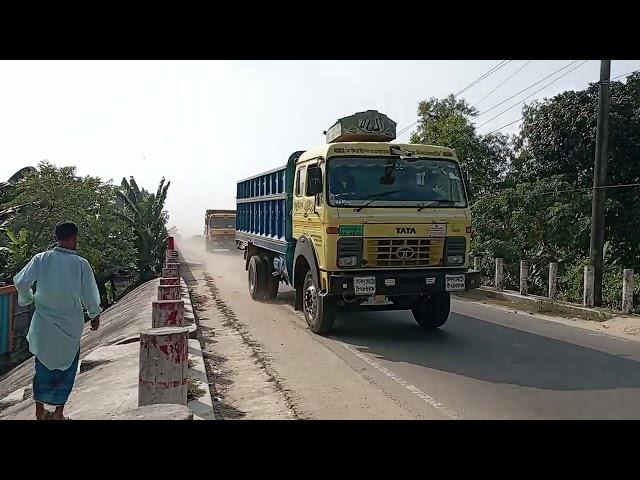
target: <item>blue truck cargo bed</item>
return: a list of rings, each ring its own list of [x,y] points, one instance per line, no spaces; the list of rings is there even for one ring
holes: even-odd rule
[[[291,216],[292,204],[293,181],[296,160],[304,152],[296,152],[290,156],[286,165],[242,180],[237,183],[236,234],[236,240],[245,243],[252,243],[257,246],[286,256],[288,269],[291,270],[292,255],[295,245],[295,241],[292,237],[292,220]]]

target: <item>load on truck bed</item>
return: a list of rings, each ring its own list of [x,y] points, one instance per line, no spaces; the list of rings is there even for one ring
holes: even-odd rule
[[[440,146],[389,143],[395,139],[395,123],[376,111],[367,111],[341,119],[327,132],[327,144],[310,150],[294,152],[284,166],[237,182],[237,247],[244,250],[250,296],[256,301],[275,298],[281,281],[295,287],[295,309],[302,310],[312,332],[323,334],[331,330],[337,309],[411,310],[416,321],[426,329],[438,328],[446,322],[450,309],[450,293],[479,287],[480,273],[468,268],[471,220],[463,175],[454,150]]]
[[[235,248],[235,234],[236,210],[208,209],[205,215],[205,230],[204,235],[205,239],[206,251],[211,252],[217,248]]]

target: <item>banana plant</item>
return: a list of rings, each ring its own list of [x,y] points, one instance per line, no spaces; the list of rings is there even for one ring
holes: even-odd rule
[[[136,231],[136,246],[139,253],[138,267],[142,280],[152,278],[161,268],[165,247],[164,240],[167,235],[166,225],[167,221],[167,214],[164,207],[170,182],[164,183],[166,179],[162,178],[155,194],[139,188],[134,178],[130,177],[128,181],[123,178],[118,196],[120,203],[120,208],[118,215],[130,226]]]

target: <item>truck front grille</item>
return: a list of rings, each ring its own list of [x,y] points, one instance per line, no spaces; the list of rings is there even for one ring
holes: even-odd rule
[[[367,247],[366,252],[367,254],[368,266],[375,267],[401,267],[406,266],[425,267],[438,266],[442,264],[443,256],[444,239],[395,238],[389,239],[367,239],[366,243]]]

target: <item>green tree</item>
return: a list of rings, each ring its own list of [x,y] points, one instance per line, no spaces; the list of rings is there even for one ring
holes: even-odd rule
[[[513,163],[513,181],[518,182],[527,182],[554,177],[560,178],[573,188],[588,191],[592,184],[596,134],[598,86],[593,84],[583,91],[567,91],[549,99],[531,104],[523,109],[523,127],[515,142],[516,156]],[[609,125],[608,158],[608,181],[609,185],[640,183],[640,72],[628,76],[626,83],[612,81],[610,90],[611,100]],[[640,267],[640,243],[636,239],[640,226],[640,217],[634,213],[640,203],[640,187],[607,189],[606,220],[606,239],[610,240],[611,260],[618,260],[628,267]]]
[[[470,189],[474,198],[495,191],[500,188],[513,154],[508,137],[499,133],[486,136],[478,135],[472,122],[473,118],[478,114],[477,110],[469,105],[464,99],[456,99],[452,94],[443,99],[432,98],[427,101],[420,101],[418,108],[418,128],[410,137],[411,143],[416,143],[438,145],[454,148],[461,164],[471,176]]]
[[[21,169],[13,175],[5,182],[0,182],[0,281],[9,281],[8,272],[12,269],[7,263],[7,257],[16,257],[16,252],[19,252],[16,242],[20,235],[13,232],[9,235],[7,228],[10,222],[19,212],[22,205],[12,203],[18,194],[17,184],[29,173],[36,169],[32,167],[26,167]],[[28,232],[24,234],[28,236]]]
[[[9,205],[22,205],[21,212],[10,220],[9,227],[12,232],[20,232],[20,239],[24,236],[25,244],[21,246],[21,257],[17,256],[15,248],[11,256],[9,276],[13,276],[36,253],[49,249],[55,244],[54,227],[59,221],[68,220],[75,222],[79,228],[79,253],[87,259],[94,270],[104,305],[108,304],[106,283],[111,280],[117,272],[126,272],[135,269],[137,253],[134,245],[135,233],[117,214],[117,200],[116,187],[108,183],[104,183],[97,177],[80,177],[76,175],[75,167],[58,167],[43,161],[37,170],[27,174],[22,181],[16,184],[17,195]]]
[[[569,192],[571,185],[559,178],[554,178],[519,184],[485,196],[476,200],[472,207],[473,234],[472,247],[473,252],[491,257],[500,257],[505,259],[507,283],[510,288],[515,288],[518,281],[519,260],[526,260],[530,262],[530,277],[533,292],[544,293],[548,276],[547,266],[551,261],[559,262],[562,268],[573,265],[582,251],[588,247],[590,223],[588,215],[590,204],[589,195]]]
[[[139,254],[137,265],[143,281],[152,278],[161,271],[164,254],[166,248],[165,241],[167,234],[166,226],[168,219],[168,213],[163,209],[170,182],[164,183],[166,179],[162,178],[155,194],[139,188],[134,178],[130,177],[129,181],[123,178],[118,195],[121,200],[121,209],[119,215],[136,233],[135,241]]]

